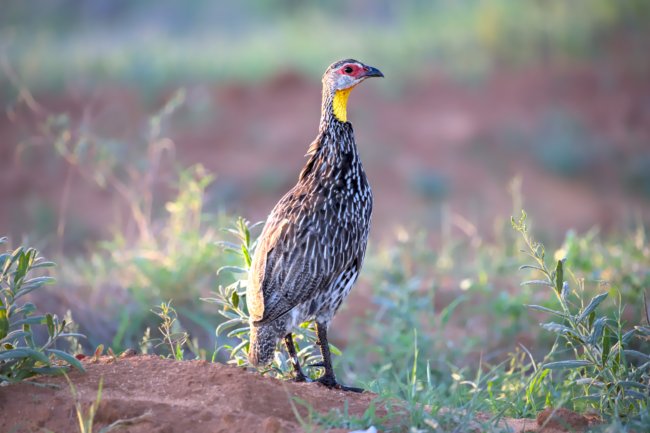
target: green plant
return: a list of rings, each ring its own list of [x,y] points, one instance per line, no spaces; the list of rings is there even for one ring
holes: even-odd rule
[[[227,363],[241,366],[249,366],[247,355],[249,346],[249,335],[250,331],[249,318],[245,298],[246,294],[247,274],[250,267],[255,245],[250,232],[261,224],[251,224],[240,216],[233,228],[224,230],[235,238],[236,242],[220,242],[221,246],[227,251],[236,255],[240,262],[237,266],[226,266],[219,269],[218,273],[227,272],[244,276],[225,286],[219,286],[213,297],[201,299],[207,302],[214,303],[219,306],[219,313],[225,320],[216,329],[216,335],[221,342],[217,350],[224,350],[227,354]],[[316,338],[314,329],[309,322],[305,322],[294,332],[294,341],[300,363],[303,367],[316,362],[319,352],[315,344]],[[290,367],[289,360],[284,351],[278,351],[270,368],[264,368],[263,373],[277,377],[290,377]],[[331,345],[331,352],[337,355],[342,354],[335,346]]]
[[[84,337],[82,335],[70,332],[71,322],[65,320],[59,321],[57,316],[49,313],[42,315],[36,314],[36,306],[29,302],[21,304],[23,297],[47,284],[53,283],[54,279],[48,276],[33,276],[41,269],[55,266],[52,262],[45,261],[35,249],[20,246],[13,251],[0,254],[0,382],[17,382],[37,374],[57,374],[63,372],[68,365],[83,371],[81,363],[73,356],[54,347],[60,339]],[[47,331],[48,340],[41,344],[36,339],[34,327],[43,326]],[[8,238],[0,238],[0,245],[4,245]]]
[[[189,335],[186,331],[181,329],[175,309],[171,305],[171,301],[167,303],[163,302],[158,309],[153,311],[162,321],[158,328],[163,337],[157,347],[161,345],[167,345],[170,353],[176,360],[180,361],[184,359],[184,350],[183,348],[187,343],[189,339]]]
[[[650,398],[650,355],[631,348],[632,340],[636,337],[648,338],[650,327],[638,326],[625,332],[621,318],[623,307],[619,302],[619,310],[614,318],[597,315],[598,308],[608,296],[608,292],[599,293],[586,303],[584,297],[584,280],[576,279],[579,290],[573,290],[565,277],[570,274],[563,259],[558,260],[554,270],[550,270],[546,263],[545,247],[530,236],[526,222],[526,215],[523,211],[519,220],[511,219],[514,229],[521,234],[526,249],[522,251],[534,260],[532,264],[523,265],[520,269],[529,269],[540,275],[541,279],[526,280],[521,284],[550,288],[559,307],[554,309],[538,305],[529,305],[529,308],[549,314],[560,321],[541,323],[542,328],[556,334],[556,341],[547,358],[561,358],[543,364],[540,372],[547,374],[549,379],[562,380],[564,389],[556,400],[569,399],[575,404],[582,402],[597,409],[606,417],[631,418],[647,411]]]
[[[161,303],[159,307],[152,312],[162,319],[158,329],[162,336],[155,348],[166,346],[168,350],[169,355],[179,362],[185,359],[185,347],[189,348],[191,352],[195,355],[196,359],[206,360],[206,350],[200,349],[196,340],[190,339],[190,335],[182,326],[178,318],[178,314],[169,301]],[[154,342],[150,340],[150,334],[148,327],[143,337],[141,344],[146,350],[150,344]]]

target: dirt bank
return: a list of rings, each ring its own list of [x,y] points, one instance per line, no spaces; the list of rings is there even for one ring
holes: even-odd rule
[[[95,431],[119,420],[136,419],[134,423],[113,431],[140,433],[171,433],[176,432],[211,433],[262,432],[266,433],[297,432],[303,431],[294,411],[298,411],[305,421],[309,418],[306,407],[295,402],[294,397],[309,404],[320,413],[343,408],[346,403],[351,416],[361,416],[376,395],[371,393],[357,394],[327,389],[319,385],[282,382],[234,367],[200,361],[177,362],[152,356],[135,356],[121,359],[105,357],[95,361],[89,358],[83,360],[87,373],[71,372],[70,376],[85,411],[96,398],[99,382],[103,377],[103,387],[100,406],[95,418]],[[77,432],[78,428],[74,403],[70,388],[63,376],[34,379],[39,386],[24,383],[0,388],[0,432],[16,433],[50,431],[58,433]],[[549,433],[562,430],[539,430],[535,420],[506,420],[515,432],[530,432],[543,431]],[[587,425],[583,418],[579,420],[571,425]],[[347,432],[349,429],[336,429],[329,432]]]

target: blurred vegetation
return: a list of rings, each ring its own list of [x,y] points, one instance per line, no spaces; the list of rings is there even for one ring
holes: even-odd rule
[[[73,83],[78,86],[119,81],[135,85],[142,90],[160,88],[170,84],[227,79],[247,80],[259,78],[278,70],[297,70],[317,78],[334,58],[357,57],[381,65],[387,76],[422,73],[423,66],[450,73],[461,79],[475,79],[501,67],[556,62],[568,57],[596,58],[614,34],[630,42],[631,58],[643,59],[650,5],[644,0],[617,2],[606,0],[557,0],[516,2],[505,0],[421,1],[395,2],[388,0],[349,2],[341,0],[291,1],[246,0],[237,2],[212,2],[205,0],[188,3],[170,1],[92,1],[57,0],[29,2],[10,0],[3,3],[3,12],[0,16],[0,48],[24,85],[34,90],[58,88]],[[647,73],[647,67],[641,60],[637,66]]]

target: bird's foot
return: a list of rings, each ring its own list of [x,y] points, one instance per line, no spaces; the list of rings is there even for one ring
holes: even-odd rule
[[[298,371],[291,380],[291,381],[299,383],[308,382],[312,381],[311,380],[307,378],[307,377],[302,371]]]
[[[364,389],[356,387],[346,386],[338,383],[334,377],[325,375],[316,380],[317,382],[326,387],[332,389],[336,389],[348,392],[353,392],[360,393],[364,392]]]

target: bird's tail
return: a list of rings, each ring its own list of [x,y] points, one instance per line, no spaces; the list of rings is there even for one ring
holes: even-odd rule
[[[275,328],[270,324],[257,326],[251,323],[250,340],[250,346],[248,356],[249,362],[255,366],[264,366],[270,364],[273,358],[276,346],[277,343],[281,336]]]

